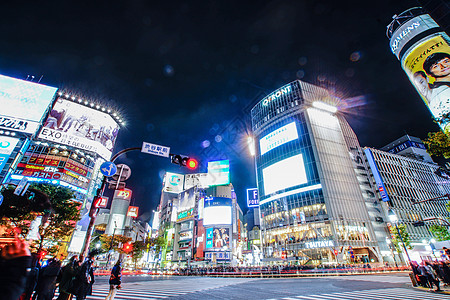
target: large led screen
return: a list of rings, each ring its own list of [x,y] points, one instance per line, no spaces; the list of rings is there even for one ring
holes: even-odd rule
[[[232,201],[230,198],[214,197],[208,197],[204,199],[203,221],[204,226],[215,225],[232,225]]]
[[[0,128],[15,130],[27,133],[34,133],[36,130],[44,114],[51,103],[56,92],[57,88],[47,86],[31,82],[0,75]]]
[[[216,248],[229,247],[230,235],[229,228],[225,228],[221,227],[222,228],[214,228],[213,233],[213,244],[214,248]]]
[[[208,162],[208,186],[226,185],[230,183],[230,177],[229,160],[221,160],[223,161],[218,161]]]
[[[119,130],[119,126],[109,114],[94,109],[66,100],[59,98],[55,104],[38,136],[38,138],[70,146],[99,154],[103,158],[107,160],[111,157],[112,152],[117,136]]]
[[[269,195],[275,192],[295,186],[307,183],[307,178],[303,160],[302,154],[298,154],[273,164],[263,169],[264,191],[265,195]]]
[[[298,139],[298,134],[295,122],[292,122],[273,131],[259,140],[260,146],[260,155],[263,155],[271,150],[288,142]]]

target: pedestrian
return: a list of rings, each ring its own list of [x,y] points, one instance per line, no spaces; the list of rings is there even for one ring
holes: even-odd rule
[[[434,270],[431,266],[429,262],[423,261],[422,261],[419,268],[421,275],[426,276],[427,279],[429,283],[431,290],[434,284],[436,287],[435,291],[441,291],[439,285],[439,281],[437,277],[437,275]]]
[[[121,274],[122,270],[121,265],[121,260],[119,259],[114,266],[111,272],[111,275],[109,281],[110,287],[109,292],[105,299],[106,300],[113,300],[116,294],[117,290],[121,288]]]
[[[36,292],[32,299],[43,300],[49,300],[53,299],[56,289],[57,279],[61,271],[61,262],[55,257],[53,257],[47,261],[46,265],[42,267],[40,271],[36,288]]]
[[[72,294],[69,293],[69,291],[72,286],[75,279],[75,277],[79,268],[78,259],[78,255],[77,257],[76,255],[71,257],[66,265],[62,268],[61,273],[61,278],[59,284],[59,295],[57,299],[58,300],[68,300],[72,299]]]
[[[20,295],[24,292],[27,274],[27,269],[30,268],[31,262],[31,254],[29,250],[28,245],[25,241],[16,237],[13,243],[5,245],[6,244],[0,245],[3,247],[0,253],[0,291],[1,299],[6,300],[15,300],[19,299]]]
[[[94,279],[93,266],[94,261],[96,253],[90,252],[87,258],[79,268],[79,270],[76,275],[72,287],[69,288],[68,292],[76,296],[76,300],[84,300],[87,295],[92,295],[92,286],[95,281]]]
[[[23,294],[21,295],[20,300],[30,300],[33,293],[36,287],[38,280],[41,267],[40,263],[41,255],[38,253],[32,253],[31,258],[31,268],[26,280],[25,290]]]

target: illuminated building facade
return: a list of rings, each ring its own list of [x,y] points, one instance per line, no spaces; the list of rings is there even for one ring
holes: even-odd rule
[[[335,110],[339,100],[334,97],[325,89],[297,80],[286,85],[275,91],[257,103],[251,111],[252,126],[256,147],[256,168],[260,207],[264,261],[277,263],[291,261],[302,264],[319,264],[351,262],[376,262],[384,260],[381,250],[387,249],[385,245],[380,249],[378,241],[386,239],[386,231],[379,216],[369,214],[367,206],[369,201],[376,200],[373,185],[363,186],[368,180],[368,169],[361,160],[362,153],[356,136],[344,118]]]

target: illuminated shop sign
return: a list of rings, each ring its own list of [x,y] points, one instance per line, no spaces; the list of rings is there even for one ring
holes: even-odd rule
[[[184,175],[174,173],[166,172],[164,180],[164,190],[165,192],[174,193],[180,193],[183,191]]]
[[[231,253],[229,252],[217,251],[219,252],[206,252],[205,255],[205,259],[208,260],[214,261],[215,260],[230,260],[231,256]]]
[[[178,221],[184,220],[192,217],[193,215],[194,210],[192,207],[191,209],[178,213],[177,220]]]
[[[138,213],[139,207],[135,206],[129,206],[127,213],[127,217],[137,218],[138,217]]]
[[[211,228],[207,228],[209,229],[206,229],[206,247],[205,247],[206,249],[214,247],[213,246],[213,237],[214,239],[213,230],[215,229]]]
[[[257,188],[253,188],[251,189],[247,189],[247,205],[249,208],[252,207],[259,207],[259,201],[258,190]]]
[[[269,103],[274,100],[277,99],[283,95],[285,95],[291,92],[291,86],[289,85],[286,86],[281,88],[277,90],[262,100],[262,105],[264,106],[268,106]]]
[[[331,240],[326,240],[324,241],[320,241],[306,242],[305,244],[305,248],[309,249],[320,248],[330,247],[334,247],[334,242]]]
[[[51,102],[57,90],[57,88],[47,86],[28,81],[22,80],[0,75],[0,128],[15,130],[27,133],[34,133],[38,127],[39,123]]]
[[[411,141],[407,141],[393,148],[388,151],[390,153],[395,154],[408,148],[412,147],[420,149],[426,150],[426,148],[424,144],[422,143]]]
[[[115,193],[114,198],[115,198],[126,200],[130,200],[131,199],[132,191],[128,189],[124,189],[120,190],[116,190]]]
[[[259,144],[260,142],[260,154],[263,155],[269,151],[290,141],[298,139],[298,134],[295,122],[292,122],[288,124],[277,129],[260,139]]]

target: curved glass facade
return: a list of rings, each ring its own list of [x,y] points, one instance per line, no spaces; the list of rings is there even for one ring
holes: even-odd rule
[[[365,262],[371,259],[377,260],[367,246],[374,246],[368,215],[341,127],[341,118],[331,113],[314,108],[315,100],[330,105],[336,105],[336,100],[326,90],[297,80],[284,86],[270,94],[255,105],[251,112],[253,131],[256,148],[256,167],[263,235],[263,247],[266,260],[276,262],[282,260],[305,264],[339,263],[338,257],[347,262]]]

